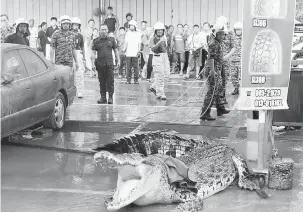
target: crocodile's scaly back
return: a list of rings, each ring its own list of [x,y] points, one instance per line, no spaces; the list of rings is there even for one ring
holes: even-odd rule
[[[178,157],[186,153],[186,152],[191,151],[195,148],[199,146],[209,144],[205,141],[199,141],[192,139],[186,139],[178,136],[165,130],[160,131],[156,131],[140,133],[132,134],[122,137],[117,140],[93,150],[98,151],[102,151],[102,150],[111,152],[116,153],[140,153],[146,156],[153,154],[162,154],[169,155],[173,157]]]
[[[233,149],[225,144],[215,143],[201,148],[197,148],[190,152],[191,153],[180,158],[189,168],[188,174],[189,178],[196,182],[197,182],[198,196],[203,199],[208,197],[224,189],[230,185],[234,180],[236,176],[237,172],[232,160]]]

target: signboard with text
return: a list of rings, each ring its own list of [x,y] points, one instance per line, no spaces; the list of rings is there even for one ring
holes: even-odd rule
[[[288,109],[287,98],[291,67],[291,58],[293,43],[295,12],[295,8],[296,0],[266,0],[262,1],[256,0],[243,1],[243,30],[242,53],[242,70],[241,77],[240,94],[235,106],[237,110],[273,110]]]

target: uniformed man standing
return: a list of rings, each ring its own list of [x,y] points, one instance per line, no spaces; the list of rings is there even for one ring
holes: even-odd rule
[[[230,72],[230,68],[231,64],[230,60],[229,60],[236,50],[234,43],[234,35],[232,31],[230,31],[228,26],[229,24],[228,20],[224,16],[220,16],[217,20],[217,23],[220,23],[224,25],[225,34],[226,34],[224,39],[223,42],[223,49],[224,61],[223,65],[222,78],[223,94],[222,101],[225,103],[223,104],[227,104],[226,95],[226,88],[228,77]]]
[[[112,51],[114,50],[116,62],[116,66],[119,67],[120,63],[119,54],[116,42],[114,38],[108,36],[108,28],[106,24],[101,24],[100,35],[99,37],[93,40],[92,49],[93,53],[92,55],[93,67],[95,67],[98,73],[98,79],[99,79],[101,99],[97,101],[100,104],[113,104],[114,82],[114,71],[113,56]],[[106,94],[107,90],[109,98],[107,102]],[[95,57],[97,51],[97,59]]]
[[[214,39],[211,39],[209,46],[209,56],[208,61],[206,67],[206,73],[207,81],[208,89],[204,99],[203,105],[200,117],[200,119],[209,121],[216,120],[210,114],[212,105],[215,102],[217,110],[217,116],[221,116],[230,112],[230,111],[226,110],[222,101],[223,92],[222,81],[223,61],[224,63],[222,44],[225,35],[224,28],[224,24],[217,23],[214,27]]]
[[[75,59],[76,72],[77,71],[79,67],[76,53],[75,44],[75,37],[74,33],[69,30],[71,25],[71,20],[69,16],[65,15],[60,18],[61,25],[61,29],[56,31],[55,32],[52,36],[51,42],[50,57],[50,61],[55,63],[55,64],[67,66],[73,68],[74,62]],[[54,59],[55,56],[55,61]]]
[[[235,41],[235,45],[236,51],[231,60],[231,77],[232,83],[234,87],[234,92],[233,90],[232,95],[238,95],[239,93],[239,82],[241,70],[241,59],[242,33],[242,23],[240,22],[238,22],[234,24]]]
[[[79,18],[75,17],[71,19],[72,25],[72,32],[75,33],[75,46],[78,64],[79,64],[79,68],[75,75],[76,81],[75,79],[77,90],[77,97],[79,98],[83,98],[84,88],[84,81],[85,63],[85,59],[84,42],[84,38],[80,33],[79,31],[81,26],[81,21]]]

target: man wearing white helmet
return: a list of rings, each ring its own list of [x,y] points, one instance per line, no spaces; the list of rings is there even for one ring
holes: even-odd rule
[[[234,29],[235,37],[234,35],[235,40],[234,41],[236,50],[231,60],[231,77],[232,83],[234,87],[234,92],[233,90],[232,95],[238,95],[239,93],[239,81],[241,70],[241,58],[242,40],[242,29],[243,27],[241,22],[238,22],[234,24]]]
[[[29,46],[29,40],[25,37],[27,37],[28,28],[29,26],[28,21],[23,18],[20,18],[16,20],[16,33],[10,35],[6,37],[5,42],[6,43],[11,43],[25,45]]]
[[[71,19],[72,27],[72,31],[75,35],[75,47],[77,56],[77,60],[79,64],[79,70],[75,73],[76,81],[75,79],[77,90],[77,94],[78,98],[83,98],[84,86],[84,80],[85,64],[85,60],[84,41],[84,37],[80,33],[79,31],[81,27],[81,21],[78,17],[74,17]]]
[[[141,41],[142,43],[141,37],[141,33],[136,30],[137,26],[137,22],[135,20],[131,20],[129,23],[129,30],[126,34],[125,39],[125,44],[124,49],[126,53],[127,73],[127,84],[131,84],[132,70],[133,67],[134,71],[134,83],[136,84],[140,83],[138,82],[139,76],[139,65],[138,60],[139,54],[141,47]]]
[[[234,41],[235,40],[233,32],[229,30],[229,23],[226,17],[222,16],[221,16],[217,19],[217,23],[220,23],[224,25],[225,37],[222,44],[223,44],[224,63],[224,67],[222,73],[222,77],[223,95],[223,99],[222,101],[226,104],[227,104],[226,95],[226,89],[227,81],[230,71],[230,59],[231,57],[234,53],[236,51]]]
[[[74,63],[75,60],[75,66],[76,66],[75,70],[77,71],[79,67],[78,64],[77,56],[75,46],[75,37],[74,33],[69,30],[71,25],[71,20],[69,16],[65,15],[60,18],[61,25],[61,29],[56,31],[55,32],[52,36],[51,42],[50,61],[58,65],[62,65],[72,67],[73,69]]]
[[[150,90],[153,93],[157,96],[157,99],[166,100],[166,98],[164,90],[165,84],[167,83],[169,76],[170,72],[170,68],[168,56],[167,51],[167,40],[165,36],[165,27],[163,23],[159,22],[157,22],[154,26],[154,35],[155,36],[151,37],[149,45],[153,54],[152,64],[154,73],[155,75],[155,80],[153,84],[151,85]]]
[[[209,56],[208,61],[206,67],[206,72],[205,74],[207,78],[206,82],[208,86],[207,87],[208,89],[204,99],[201,114],[199,118],[203,120],[212,121],[216,119],[210,116],[210,111],[211,113],[211,108],[215,101],[217,112],[217,116],[221,116],[230,112],[230,111],[226,110],[222,101],[223,92],[222,79],[222,75],[224,59],[223,54],[222,43],[224,39],[225,34],[224,29],[224,25],[220,23],[216,23],[214,27],[214,38],[210,41],[208,50]]]

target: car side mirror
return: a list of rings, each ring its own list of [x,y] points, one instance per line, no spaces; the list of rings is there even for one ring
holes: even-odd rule
[[[9,84],[13,82],[14,80],[14,76],[12,74],[6,73],[8,74],[4,74],[2,77],[2,81],[1,84]]]

